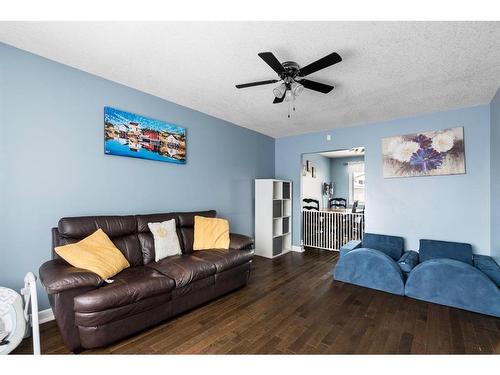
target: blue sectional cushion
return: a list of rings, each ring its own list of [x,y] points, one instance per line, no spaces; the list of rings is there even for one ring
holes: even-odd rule
[[[356,249],[361,247],[362,246],[362,242],[357,240],[351,240],[340,248],[340,257],[342,257],[346,255],[349,252]]]
[[[419,251],[420,263],[432,259],[451,259],[463,262],[472,265],[472,249],[471,244],[454,242],[420,239],[420,247]]]
[[[334,279],[340,281],[346,282],[399,295],[404,295],[404,277],[401,270],[393,259],[381,251],[369,248],[359,248],[351,251],[339,259],[334,269]]]
[[[414,268],[410,273],[405,285],[405,292],[406,296],[430,302],[495,316],[500,318],[500,290],[488,276],[473,266],[457,260],[441,258],[442,259],[431,259],[421,263]]]
[[[399,260],[402,255],[404,246],[404,241],[402,237],[369,233],[364,233],[362,244],[364,248],[368,248],[378,250],[384,253],[389,256],[396,261]]]
[[[484,273],[500,288],[500,266],[496,263],[494,259],[488,256],[480,255],[474,255],[473,260],[475,267]]]
[[[419,254],[415,251],[406,251],[398,261],[399,266],[403,272],[408,273],[419,263]]]

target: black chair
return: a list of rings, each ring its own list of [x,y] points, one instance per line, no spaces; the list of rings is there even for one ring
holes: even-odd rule
[[[302,201],[308,205],[304,206],[303,205],[303,209],[310,210],[314,210],[319,211],[319,201],[315,199],[310,198],[306,198],[302,200]],[[313,205],[309,205],[312,203],[316,205],[316,206]]]
[[[347,208],[347,200],[343,198],[333,198],[329,200],[329,208]]]

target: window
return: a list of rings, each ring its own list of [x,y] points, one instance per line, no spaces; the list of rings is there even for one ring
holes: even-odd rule
[[[349,204],[351,205],[357,200],[361,205],[365,205],[365,179],[364,162],[355,162],[351,163],[348,163],[349,175]]]

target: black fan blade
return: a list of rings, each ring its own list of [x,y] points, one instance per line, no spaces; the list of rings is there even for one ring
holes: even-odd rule
[[[258,54],[280,77],[285,71],[284,67],[283,66],[277,59],[272,52],[263,52]]]
[[[240,84],[236,85],[236,88],[240,89],[254,86],[270,84],[275,83],[280,81],[278,80],[267,80],[265,81],[261,81],[249,83],[244,84]]]
[[[282,103],[284,101],[286,94],[286,89],[282,97],[281,98],[275,97],[274,102],[273,100],[273,104]]]
[[[342,59],[341,56],[334,52],[300,69],[298,75],[303,77],[320,70],[335,64],[343,60]]]
[[[329,85],[321,83],[314,81],[312,81],[305,79],[302,80],[297,82],[304,86],[304,88],[305,88],[316,91],[326,94],[333,90],[334,86]]]

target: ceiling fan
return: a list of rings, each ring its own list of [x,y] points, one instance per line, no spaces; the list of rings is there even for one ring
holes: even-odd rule
[[[340,62],[342,59],[338,53],[334,52],[302,68],[296,62],[288,61],[281,63],[279,61],[272,52],[262,52],[258,54],[278,75],[280,79],[260,81],[235,85],[238,89],[281,82],[282,83],[273,90],[275,97],[273,104],[279,103],[295,101],[295,97],[300,95],[304,88],[320,92],[326,94],[333,90],[334,86],[302,78],[308,75],[315,72]],[[290,112],[287,116],[290,117]]]

